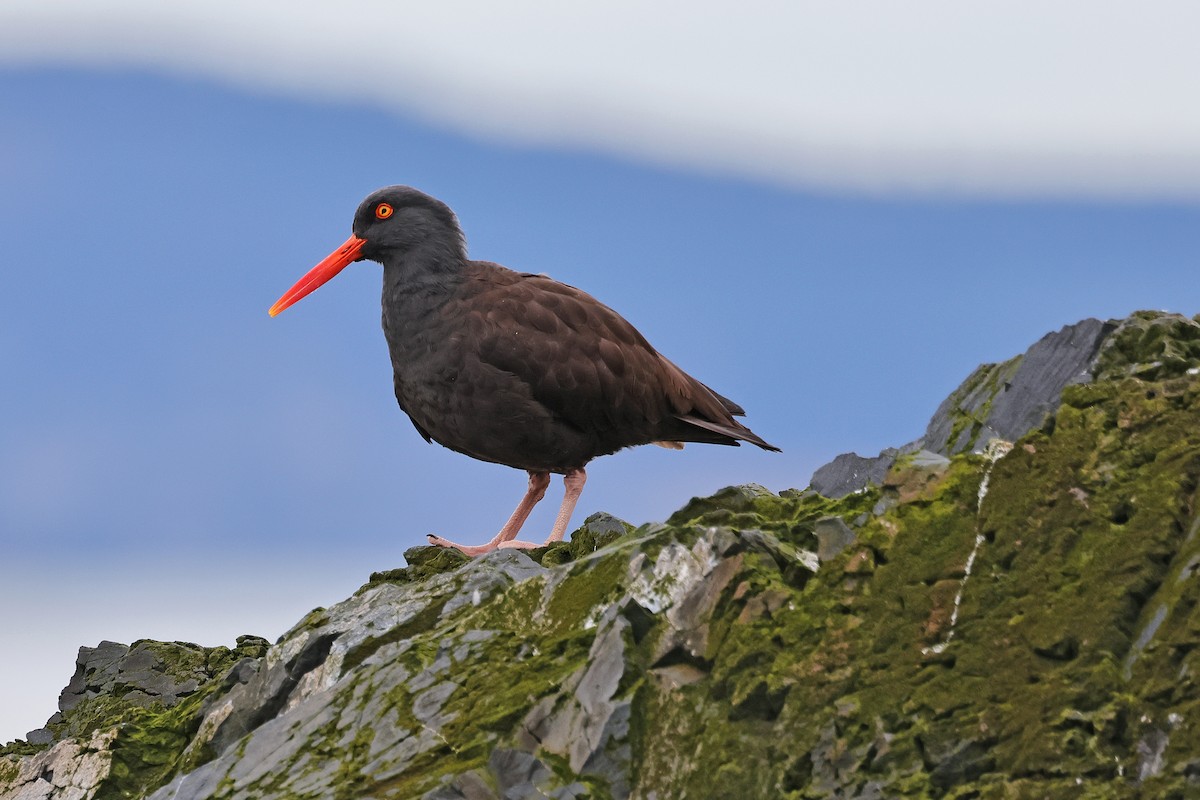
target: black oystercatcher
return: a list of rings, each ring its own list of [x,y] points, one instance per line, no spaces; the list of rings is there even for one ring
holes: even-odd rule
[[[660,355],[628,321],[584,292],[541,275],[515,272],[493,263],[467,259],[464,236],[453,212],[443,203],[411,187],[393,186],[375,191],[357,208],[350,238],[300,280],[269,310],[273,317],[326,282],[353,261],[369,259],[383,264],[382,324],[392,359],[396,399],[424,438],[472,457],[525,470],[529,475],[528,491],[501,531],[486,545],[463,546],[430,534],[431,543],[475,555],[503,547],[531,548],[539,545],[514,539],[536,503],[543,497],[552,473],[564,474],[565,496],[547,544],[561,540],[586,480],[585,465],[594,458],[631,446],[653,443],[679,450],[686,441],[738,446],[739,440],[778,451],[732,417],[745,414],[740,406],[706,387]]]

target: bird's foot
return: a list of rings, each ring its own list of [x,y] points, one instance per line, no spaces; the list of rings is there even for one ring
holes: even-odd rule
[[[519,540],[510,540],[499,544],[499,549],[532,549],[544,547],[553,542],[549,542],[542,544]]]
[[[430,544],[434,546],[456,549],[468,556],[473,557],[487,553],[496,549],[496,544],[492,543],[472,546],[459,544],[448,540],[433,534],[427,534],[427,538]]]

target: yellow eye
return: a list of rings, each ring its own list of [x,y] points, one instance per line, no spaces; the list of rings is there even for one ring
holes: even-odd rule
[[[386,219],[393,215],[394,211],[393,207],[387,203],[380,203],[375,210],[375,214],[378,219]]]

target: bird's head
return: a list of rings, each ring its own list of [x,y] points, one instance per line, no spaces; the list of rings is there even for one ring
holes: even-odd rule
[[[441,242],[449,239],[461,249],[461,231],[455,215],[446,204],[412,187],[398,185],[384,188],[372,193],[360,204],[355,214],[352,231],[355,237],[363,240],[360,258],[383,262],[390,253],[403,254],[431,241]]]
[[[429,247],[436,251],[447,251],[451,257],[465,258],[465,247],[460,227],[451,209],[440,201],[412,187],[397,185],[376,190],[360,204],[355,214],[350,238],[306,274],[271,307],[269,314],[274,316],[324,284],[352,262],[365,259],[384,263],[420,248]]]

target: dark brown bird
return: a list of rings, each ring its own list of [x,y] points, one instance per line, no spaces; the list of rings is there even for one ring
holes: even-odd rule
[[[564,474],[565,496],[547,544],[562,539],[586,479],[585,466],[594,458],[631,446],[653,443],[677,449],[690,442],[736,445],[745,440],[767,450],[779,451],[732,417],[745,414],[740,406],[703,385],[659,354],[627,320],[583,291],[541,275],[515,272],[490,262],[468,260],[463,232],[449,206],[408,186],[391,186],[372,193],[356,210],[350,239],[298,281],[269,311],[273,317],[326,282],[352,262],[367,259],[383,264],[382,325],[390,351],[397,401],[424,438],[472,457],[525,470],[530,475],[527,493],[500,532],[487,544],[467,547],[430,534],[431,543],[475,555],[503,547],[531,548],[539,545],[514,539],[536,503],[543,498],[552,473]]]

